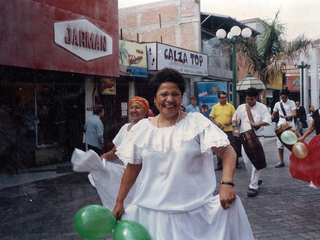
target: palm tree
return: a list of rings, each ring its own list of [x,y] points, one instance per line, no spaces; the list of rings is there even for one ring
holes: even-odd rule
[[[279,11],[278,11],[275,16],[274,20],[270,22],[266,20],[261,20],[260,23],[263,29],[261,34],[254,38],[249,39],[246,43],[239,43],[237,50],[239,54],[239,58],[244,61],[248,69],[258,74],[261,80],[266,84],[275,79],[281,72],[301,51],[305,51],[313,42],[302,35],[291,42],[288,42],[283,39],[285,27],[278,21]]]
[[[126,42],[124,41],[120,41],[119,50],[119,55],[120,63],[123,64],[124,64],[125,60],[128,60],[128,54],[129,54],[126,48]]]

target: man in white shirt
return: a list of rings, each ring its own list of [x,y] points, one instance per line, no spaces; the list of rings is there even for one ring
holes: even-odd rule
[[[250,108],[251,113],[254,121],[250,121],[247,112],[246,108],[246,104],[240,105],[233,116],[232,121],[234,125],[240,124],[240,133],[247,131],[255,127],[261,127],[255,132],[263,148],[264,140],[264,126],[270,125],[271,123],[270,113],[265,105],[258,102],[257,99],[259,92],[256,88],[250,88],[246,90],[246,101]],[[256,169],[249,159],[242,145],[241,153],[246,167],[249,175],[251,176],[249,187],[247,194],[248,197],[254,197],[258,195],[258,187],[262,182],[260,179],[260,170]]]
[[[290,100],[289,99],[290,91],[288,90],[282,90],[280,94],[281,100],[281,101],[276,103],[274,107],[273,112],[271,116],[271,120],[275,117],[278,112],[279,116],[279,119],[278,126],[287,122],[295,129],[294,122],[294,118],[296,115],[296,106],[294,101]],[[279,154],[280,162],[274,167],[279,168],[280,168],[285,166],[283,158],[284,154],[284,146],[282,142],[278,139],[277,140],[277,145]],[[282,105],[283,107],[280,106]]]

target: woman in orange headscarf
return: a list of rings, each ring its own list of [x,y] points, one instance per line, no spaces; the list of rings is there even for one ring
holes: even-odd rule
[[[81,172],[90,172],[88,177],[92,185],[96,188],[102,202],[103,206],[112,211],[115,205],[116,198],[118,194],[122,176],[126,167],[121,164],[117,164],[115,152],[117,151],[117,148],[125,138],[127,138],[130,131],[134,126],[137,123],[148,115],[149,109],[149,104],[147,100],[141,97],[134,96],[129,103],[129,114],[132,120],[132,123],[126,123],[120,130],[113,141],[114,145],[113,149],[108,152],[103,154],[99,157],[95,152],[91,151],[84,152],[78,149],[75,149],[71,161],[73,164],[74,171]],[[135,192],[135,186],[132,187],[125,201],[125,205],[131,203]]]
[[[116,137],[114,138],[113,142],[115,145],[112,150],[106,153],[101,155],[101,160],[105,159],[108,161],[113,161],[117,159],[117,157],[115,154],[116,150],[116,146],[120,144],[121,143],[123,138],[126,137],[127,134],[134,125],[141,120],[148,114],[149,108],[149,104],[147,100],[141,97],[137,96],[134,96],[129,103],[129,114],[132,120],[132,123],[128,123],[123,126],[120,130]]]

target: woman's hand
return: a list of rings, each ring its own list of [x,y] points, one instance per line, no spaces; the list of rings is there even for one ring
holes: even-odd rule
[[[231,204],[235,201],[236,197],[236,194],[233,186],[224,184],[221,184],[220,187],[220,202],[223,209],[225,210],[229,209]]]
[[[117,222],[121,220],[121,218],[124,213],[124,208],[123,203],[117,202],[113,210],[113,212],[112,212],[115,217]]]
[[[100,156],[100,158],[102,162],[104,158],[105,159],[107,160],[107,153],[105,153]]]
[[[119,193],[116,202],[116,204],[113,210],[113,213],[117,221],[120,221],[122,216],[124,212],[124,208],[123,203],[127,195],[135,181],[140,172],[142,168],[142,163],[138,164],[132,164],[128,163],[122,177]]]
[[[223,170],[221,180],[223,182],[227,182],[232,183],[234,174],[237,156],[233,148],[230,144],[225,147],[212,147],[212,151],[222,158]],[[220,202],[223,209],[225,210],[229,209],[231,204],[233,203],[236,197],[236,194],[234,189],[233,186],[226,184],[221,184],[220,187]]]

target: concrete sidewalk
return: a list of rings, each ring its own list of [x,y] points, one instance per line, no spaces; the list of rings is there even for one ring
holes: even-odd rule
[[[95,189],[91,185],[87,177],[88,173],[73,173],[70,162],[57,165],[52,165],[45,167],[29,169],[29,172],[20,172],[16,175],[1,175],[0,204],[0,239],[39,239],[43,240],[56,239],[82,239],[75,231],[73,225],[73,219],[77,211],[82,207],[89,204],[102,204]],[[256,240],[285,239],[320,239],[320,190],[309,187],[308,183],[292,178],[289,171],[289,151],[285,149],[285,161],[286,167],[278,169],[274,167],[279,160],[275,137],[265,138],[265,153],[268,165],[261,173],[263,183],[259,190],[259,195],[254,198],[248,198],[246,194],[249,182],[249,177],[241,159],[242,169],[237,169],[235,173],[235,189],[245,208]],[[216,171],[217,181],[221,179],[221,171]],[[105,239],[112,240],[112,234]],[[311,139],[312,135],[307,138],[307,142]],[[214,193],[218,194],[219,189]]]

